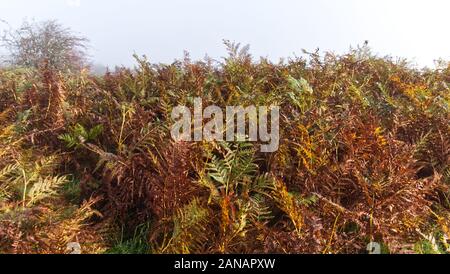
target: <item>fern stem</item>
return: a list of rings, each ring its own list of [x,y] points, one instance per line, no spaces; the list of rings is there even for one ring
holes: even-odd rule
[[[24,180],[24,185],[22,201],[22,206],[24,210],[26,206],[26,197],[28,181],[26,177],[26,174],[24,169],[21,169]]]

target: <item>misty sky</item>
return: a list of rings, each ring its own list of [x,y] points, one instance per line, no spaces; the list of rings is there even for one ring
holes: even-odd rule
[[[184,49],[189,51],[194,59],[202,58],[206,54],[217,59],[225,54],[222,38],[251,45],[251,53],[255,56],[266,56],[275,61],[282,57],[301,55],[301,49],[313,50],[318,47],[322,50],[328,50],[340,53],[367,40],[374,51],[380,54],[407,57],[421,65],[432,65],[434,60],[438,58],[450,59],[450,20],[448,16],[450,9],[450,1],[445,0],[269,0],[79,0],[0,0],[0,18],[9,22],[12,26],[17,27],[24,18],[40,20],[54,19],[91,39],[91,54],[94,61],[108,66],[133,64],[132,53],[146,54],[152,62],[171,62],[176,58],[182,58]],[[0,30],[6,26],[0,23]]]

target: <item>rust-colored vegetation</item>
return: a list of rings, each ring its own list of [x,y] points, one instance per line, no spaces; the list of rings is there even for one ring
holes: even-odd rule
[[[418,71],[404,63],[374,56],[365,49],[354,50],[343,56],[310,54],[308,58],[298,58],[275,64],[265,59],[253,60],[246,50],[227,42],[230,55],[221,62],[209,60],[193,62],[188,57],[169,65],[155,65],[137,57],[138,67],[134,70],[122,68],[98,78],[87,73],[60,73],[43,65],[41,69],[0,69],[0,253],[67,253],[67,243],[79,242],[84,253],[364,253],[369,242],[380,242],[385,253],[446,253],[450,246],[450,122],[450,67]],[[260,154],[257,143],[200,142],[196,143],[174,143],[170,137],[171,111],[177,105],[191,106],[193,97],[202,97],[205,105],[281,105],[280,150],[270,154]]]

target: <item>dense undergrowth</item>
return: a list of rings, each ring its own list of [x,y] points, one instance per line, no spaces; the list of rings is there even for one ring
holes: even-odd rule
[[[364,47],[341,56],[310,53],[308,59],[296,58],[275,64],[263,59],[254,61],[244,48],[228,43],[229,55],[220,62],[209,60],[193,62],[187,58],[169,65],[153,64],[139,58],[136,70],[118,69],[101,77],[91,76],[86,70],[79,73],[62,73],[48,70],[0,69],[0,253],[65,253],[68,242],[78,242],[85,253],[364,253],[369,242],[380,242],[385,253],[446,253],[450,246],[450,123],[450,67],[443,66],[434,70],[416,70],[404,63],[371,55]],[[279,105],[281,110],[279,151],[269,154],[259,153],[258,143],[174,142],[170,138],[171,110],[178,105],[192,106],[193,97],[202,97],[205,105]]]

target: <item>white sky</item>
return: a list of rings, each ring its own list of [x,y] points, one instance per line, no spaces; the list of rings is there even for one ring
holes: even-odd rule
[[[296,53],[301,56],[301,49],[313,50],[318,47],[322,50],[328,50],[340,53],[367,40],[374,51],[382,55],[386,54],[410,58],[421,66],[433,64],[433,60],[440,58],[450,60],[450,1],[445,0],[234,0],[53,0],[0,0],[0,19],[6,20],[13,26],[19,26],[23,18],[40,20],[55,19],[91,40],[93,60],[106,65],[133,65],[132,53],[147,54],[152,62],[171,62],[175,58],[181,58],[185,49],[196,59],[201,58],[206,54],[216,59],[225,54],[222,38],[251,45],[251,52],[256,56],[267,56],[276,61],[281,57],[289,57]],[[0,23],[0,30],[5,26]]]

